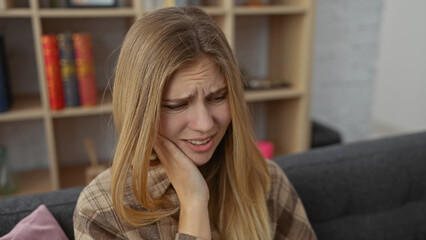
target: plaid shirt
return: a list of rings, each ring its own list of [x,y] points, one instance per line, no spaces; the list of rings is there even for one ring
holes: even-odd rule
[[[110,190],[110,169],[108,169],[93,180],[80,194],[74,214],[74,230],[76,239],[159,239],[163,240],[184,239],[196,240],[199,238],[185,234],[177,234],[179,213],[173,215],[162,219],[153,224],[142,227],[135,227],[125,222],[119,218],[113,208]],[[270,217],[270,222],[273,239],[310,240],[317,239],[308,220],[303,206],[297,194],[289,181],[279,166],[272,161],[268,160],[268,167],[271,177],[271,190],[267,199],[267,205]],[[154,199],[163,196],[171,200],[174,204],[179,204],[178,198],[164,170],[160,167],[149,171],[148,176],[148,188]],[[131,184],[131,178],[129,174],[124,194],[126,205],[131,208],[143,210],[143,208],[133,195]],[[212,239],[220,239],[219,235],[216,229],[212,225]]]

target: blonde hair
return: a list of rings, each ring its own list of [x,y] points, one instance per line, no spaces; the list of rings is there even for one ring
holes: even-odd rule
[[[200,169],[205,177],[210,191],[209,211],[211,223],[216,227],[222,239],[271,239],[271,230],[266,202],[266,197],[270,187],[270,177],[264,158],[256,146],[249,113],[244,97],[244,83],[230,47],[222,31],[207,14],[194,7],[160,9],[140,19],[131,27],[124,40],[116,68],[113,92],[113,113],[115,126],[119,137],[112,167],[111,191],[114,209],[122,219],[135,226],[142,226],[151,224],[178,211],[179,207],[163,199],[153,199],[148,191],[148,171],[150,167],[150,159],[154,143],[159,127],[161,99],[167,82],[175,71],[196,61],[205,56],[209,57],[217,64],[227,83],[231,117],[231,122],[224,137],[209,162]],[[131,175],[133,192],[136,198],[148,211],[140,211],[128,208],[124,203],[124,190],[129,173]]]

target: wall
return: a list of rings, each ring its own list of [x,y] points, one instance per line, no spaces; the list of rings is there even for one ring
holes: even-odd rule
[[[368,138],[371,130],[371,107],[373,100],[373,89],[376,70],[375,65],[377,59],[378,43],[382,6],[382,0],[317,0],[316,27],[314,46],[311,109],[312,118],[338,129],[341,133],[345,142],[350,142]]]
[[[424,13],[426,9],[426,1],[422,0],[401,1],[397,0],[384,0],[384,7],[382,28],[380,38],[379,56],[377,65],[378,69],[374,94],[373,117],[374,120],[373,137],[380,137],[417,131],[426,130],[426,107],[425,109],[426,98],[426,29],[423,24],[426,22],[426,16]]]

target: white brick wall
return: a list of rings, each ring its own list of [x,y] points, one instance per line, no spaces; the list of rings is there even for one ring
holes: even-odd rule
[[[378,41],[382,7],[382,0],[317,0],[316,28],[314,45],[311,112],[313,118],[318,120],[339,130],[345,142],[357,141],[368,137],[371,129],[371,109],[373,94],[374,81],[376,69],[375,65],[378,51]]]

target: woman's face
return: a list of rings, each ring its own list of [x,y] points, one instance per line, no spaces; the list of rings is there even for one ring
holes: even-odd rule
[[[178,70],[174,73],[167,86],[163,95],[160,129],[160,134],[172,142],[198,166],[201,166],[208,162],[222,139],[230,123],[231,119],[226,81],[214,62],[209,57],[204,57],[193,64]]]

